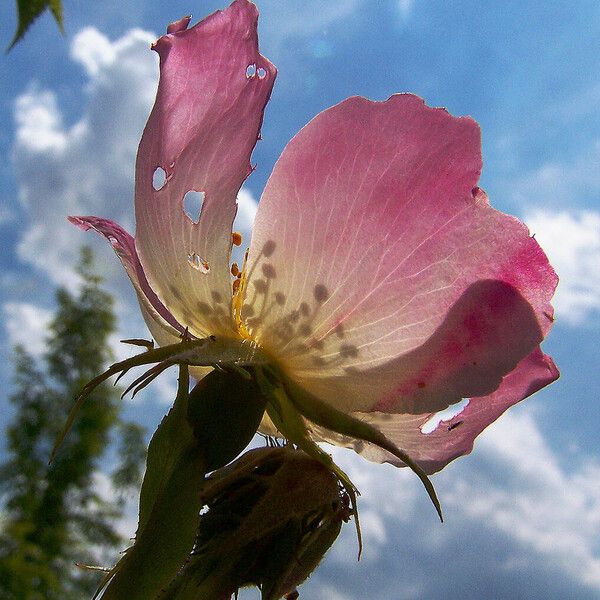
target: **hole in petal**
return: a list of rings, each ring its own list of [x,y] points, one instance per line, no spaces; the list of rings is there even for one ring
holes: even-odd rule
[[[447,408],[432,415],[420,428],[423,434],[429,434],[436,430],[440,423],[449,421],[462,412],[466,408],[469,403],[469,399],[464,399],[459,402]]]
[[[198,224],[200,220],[201,209],[205,198],[205,193],[191,190],[184,195],[183,202],[183,208],[186,215],[194,224]]]
[[[166,179],[167,179],[165,170],[158,166],[153,173],[153,179],[152,184],[155,191],[160,190],[166,183]]]
[[[188,262],[191,267],[199,271],[204,274],[208,273],[210,271],[210,267],[208,262],[202,258],[195,252],[188,253]]]
[[[263,79],[266,77],[267,71],[263,68],[261,67],[256,70],[259,79]]]
[[[246,76],[248,79],[252,78],[256,75],[257,69],[256,64],[251,64],[247,66],[246,71]]]

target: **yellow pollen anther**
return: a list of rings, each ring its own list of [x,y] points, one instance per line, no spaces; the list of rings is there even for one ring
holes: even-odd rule
[[[241,233],[237,232],[233,232],[232,235],[232,244],[236,246],[240,246],[242,242],[242,237]]]
[[[236,266],[238,272],[232,284],[233,291],[232,304],[232,311],[236,326],[241,337],[246,339],[250,339],[250,335],[245,324],[242,319],[241,315],[246,289],[247,276],[246,275],[246,266],[248,255],[248,250],[246,250],[243,264],[241,272]],[[233,264],[232,266],[232,274],[233,272]]]

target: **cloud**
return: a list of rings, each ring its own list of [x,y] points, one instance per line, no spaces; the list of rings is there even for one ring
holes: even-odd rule
[[[15,101],[14,115],[16,127],[13,160],[21,204],[28,217],[28,224],[17,248],[19,258],[45,273],[53,282],[72,288],[78,280],[71,270],[77,259],[79,246],[83,243],[95,243],[90,235],[84,239],[66,220],[67,214],[95,214],[112,218],[131,228],[134,162],[137,145],[155,93],[158,71],[155,53],[148,51],[155,35],[134,29],[113,43],[93,28],[87,28],[74,37],[70,56],[82,65],[88,77],[83,115],[72,125],[67,126],[55,94],[49,90],[41,90],[34,84]],[[103,260],[108,256],[109,248],[97,249]],[[107,273],[116,272],[116,266]]]
[[[6,205],[2,205],[0,208],[0,226],[10,223],[14,222],[16,218],[16,214]]]
[[[352,15],[366,0],[340,0],[324,3],[320,0],[306,0],[302,3],[292,2],[282,2],[278,0],[264,0],[260,3],[261,19],[261,32],[267,41],[277,45],[291,37],[308,37],[321,32],[329,26]]]
[[[40,358],[46,349],[46,341],[47,329],[52,316],[50,311],[29,303],[6,302],[2,308],[4,316],[3,321],[8,336],[7,345],[11,348],[17,345],[22,345],[33,357]]]
[[[334,581],[338,592],[350,599],[368,597],[374,600],[459,597],[466,599],[524,597],[538,599],[573,597],[594,599],[600,590],[600,550],[597,543],[600,532],[600,464],[582,455],[567,466],[545,440],[532,412],[514,411],[504,416],[481,436],[471,457],[461,459],[433,479],[446,515],[444,525],[439,523],[418,480],[412,473],[383,465],[373,465],[343,450],[334,450],[335,459],[350,476],[363,494],[359,501],[360,514],[368,517],[363,521],[365,542],[363,558],[357,565],[355,535],[351,524],[345,527],[339,540],[305,589],[307,595]],[[371,520],[373,514],[378,514],[379,522]]]
[[[88,78],[86,89],[87,99],[82,116],[72,125],[67,127],[55,94],[50,90],[42,90],[33,85],[16,100],[14,114],[16,129],[13,158],[21,203],[28,217],[28,223],[18,246],[19,257],[47,275],[54,283],[73,288],[77,281],[72,270],[78,256],[78,247],[83,243],[94,244],[108,275],[126,281],[117,262],[105,241],[99,243],[93,235],[84,236],[65,220],[68,214],[90,214],[112,218],[133,232],[133,182],[135,155],[143,127],[154,99],[158,77],[157,56],[148,48],[155,39],[154,34],[133,29],[113,43],[94,28],[86,28],[74,37],[70,57],[82,65]],[[235,227],[244,234],[248,244],[257,204],[248,190],[241,190]]]
[[[593,211],[553,211],[542,209],[535,209],[526,214],[525,220],[534,235],[546,252],[560,279],[554,302],[558,319],[573,325],[579,325],[596,315],[600,309],[600,213]]]

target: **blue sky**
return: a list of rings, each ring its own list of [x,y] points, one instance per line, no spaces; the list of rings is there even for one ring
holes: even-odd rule
[[[359,565],[351,526],[305,589],[307,598],[335,600],[434,598],[596,598],[600,596],[600,537],[599,359],[597,349],[600,307],[600,5],[594,0],[573,2],[450,2],[430,0],[259,0],[261,51],[279,67],[279,75],[254,159],[258,167],[247,183],[239,226],[248,229],[254,204],[279,153],[290,137],[316,113],[352,94],[383,100],[393,92],[408,91],[422,95],[430,105],[445,105],[453,114],[473,116],[482,126],[484,167],[481,183],[495,206],[525,219],[562,277],[556,300],[557,322],[543,349],[554,357],[563,375],[557,383],[518,406],[480,437],[473,455],[456,461],[434,479],[446,513],[446,524],[439,525],[426,497],[410,473],[367,463],[343,451],[335,454],[361,487],[366,550]],[[76,285],[72,268],[80,243],[93,243],[111,290],[119,296],[120,337],[146,335],[127,281],[110,249],[66,224],[65,214],[95,214],[113,218],[133,230],[132,188],[134,152],[153,98],[157,74],[156,57],[147,48],[169,22],[191,12],[196,19],[224,5],[211,0],[156,2],[106,0],[96,3],[65,2],[66,37],[60,38],[51,19],[44,15],[10,54],[0,57],[0,311],[4,338],[0,375],[4,390],[10,379],[9,346],[24,340],[35,353],[44,350],[40,335],[52,306],[55,285]],[[127,413],[152,428],[166,409],[174,384],[166,379],[142,399],[127,403]],[[8,46],[14,26],[14,7],[7,1],[0,6],[0,45]],[[3,397],[1,413],[6,421],[11,413]]]

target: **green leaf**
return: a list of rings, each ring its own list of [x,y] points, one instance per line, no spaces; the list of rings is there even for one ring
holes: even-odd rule
[[[17,0],[18,23],[17,30],[8,49],[9,51],[19,41],[20,41],[33,22],[47,9],[51,11],[61,32],[64,33],[61,0]]]
[[[180,367],[179,387],[176,400],[169,414],[165,417],[151,440],[148,450],[147,468],[140,496],[139,524],[134,544],[109,574],[97,595],[103,590],[102,600],[148,600],[155,597],[171,580],[185,562],[192,549],[198,526],[198,516],[202,504],[200,493],[206,471],[201,449],[187,420],[189,379],[187,366]]]

